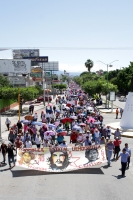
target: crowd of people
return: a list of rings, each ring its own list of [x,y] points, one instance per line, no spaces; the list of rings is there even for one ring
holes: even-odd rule
[[[111,164],[111,158],[114,153],[114,159],[118,160],[121,156],[122,174],[124,176],[126,168],[129,168],[130,159],[131,155],[131,151],[127,143],[126,143],[122,153],[120,153],[121,149],[120,147],[122,143],[121,138],[121,134],[118,128],[114,133],[114,140],[111,139],[112,131],[110,127],[103,124],[104,119],[99,111],[96,106],[93,99],[89,99],[87,94],[83,91],[73,82],[71,82],[68,89],[66,91],[63,96],[57,96],[56,100],[54,104],[49,103],[39,116],[37,112],[34,112],[34,106],[30,105],[29,110],[29,115],[25,117],[25,119],[21,121],[18,121],[15,125],[11,126],[11,121],[7,118],[5,123],[9,132],[8,138],[9,142],[8,146],[3,140],[1,146],[1,150],[3,157],[3,161],[0,165],[5,164],[6,160],[6,154],[8,154],[8,161],[10,169],[11,167],[11,159],[15,166],[14,152],[15,150],[17,154],[17,148],[32,148],[35,144],[37,148],[50,147],[61,146],[59,147],[78,146],[89,146],[94,144],[97,145],[105,145],[107,159],[109,167]],[[69,136],[70,141],[66,143],[65,136]]]

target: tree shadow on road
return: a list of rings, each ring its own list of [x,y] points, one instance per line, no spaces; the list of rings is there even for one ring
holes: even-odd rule
[[[73,171],[67,172],[63,172],[59,173],[58,171],[58,173],[54,172],[55,173],[49,172],[40,171],[34,170],[12,170],[11,173],[12,171],[12,176],[14,177],[18,177],[33,176],[48,175],[54,175],[59,174],[63,175],[68,174],[99,174],[103,175],[104,174],[102,170],[99,168],[89,168],[85,169],[81,169]]]

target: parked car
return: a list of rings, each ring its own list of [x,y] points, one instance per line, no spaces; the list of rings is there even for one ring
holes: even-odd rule
[[[37,102],[43,102],[44,100],[44,96],[40,96],[37,98]],[[52,101],[52,97],[50,96],[45,96],[45,101],[47,101],[51,102]]]
[[[127,102],[126,101],[127,98],[125,96],[121,96],[119,99],[119,101],[123,102]]]

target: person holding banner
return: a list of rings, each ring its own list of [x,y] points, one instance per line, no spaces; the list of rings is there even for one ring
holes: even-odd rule
[[[108,166],[110,166],[111,162],[112,161],[110,161],[113,153],[114,147],[113,141],[111,139],[107,144],[106,146],[107,148],[108,162]]]

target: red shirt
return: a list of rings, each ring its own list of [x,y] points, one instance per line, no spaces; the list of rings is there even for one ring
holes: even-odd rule
[[[70,139],[72,141],[76,141],[77,139],[77,134],[71,134]]]
[[[115,148],[116,146],[120,146],[121,142],[121,140],[115,140],[114,143]]]

